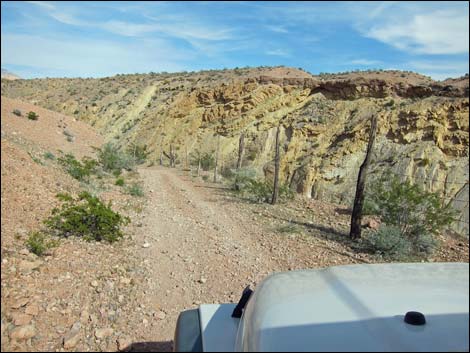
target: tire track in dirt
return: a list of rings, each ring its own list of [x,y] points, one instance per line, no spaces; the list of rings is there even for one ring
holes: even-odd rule
[[[152,328],[148,328],[143,336],[149,341],[164,343],[172,340],[178,314],[183,310],[205,303],[236,302],[245,286],[256,283],[277,267],[270,254],[258,244],[252,224],[241,222],[214,201],[212,192],[185,179],[174,170],[157,167],[139,169],[148,198],[143,225],[134,240],[143,245],[140,252],[143,257],[143,262],[147,269],[146,288],[142,290],[142,303],[144,307],[164,313],[165,318],[153,323]]]

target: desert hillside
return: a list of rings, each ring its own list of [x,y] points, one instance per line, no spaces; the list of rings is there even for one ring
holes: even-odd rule
[[[1,77],[2,79],[11,80],[15,80],[20,79],[20,77],[12,73],[7,70],[3,69],[1,69]]]
[[[105,138],[92,127],[75,118],[15,99],[2,97],[1,126],[1,186],[2,190],[1,251],[2,264],[1,321],[2,351],[171,351],[177,317],[181,311],[206,303],[236,302],[243,288],[250,284],[253,288],[270,273],[299,269],[389,261],[380,254],[371,253],[367,247],[348,238],[350,215],[349,207],[302,197],[276,205],[249,202],[232,194],[224,184],[207,182],[211,172],[202,170],[200,177],[184,168],[169,168],[155,165],[152,161],[131,171],[125,171],[118,177],[98,170],[89,180],[77,180],[59,161],[62,155],[70,154],[81,160],[97,158],[97,148],[101,148]],[[89,241],[64,235],[56,239],[58,243],[43,254],[35,254],[28,242],[31,235],[44,229],[44,222],[59,204],[56,194],[65,192],[75,195],[87,191],[112,204],[113,209],[129,217],[131,222],[123,228],[124,238],[114,243]],[[441,245],[426,261],[468,261],[468,239],[450,237],[445,233],[438,236]],[[142,185],[142,194],[129,193],[126,185],[136,181]],[[371,231],[377,228],[377,218],[365,217],[365,228]],[[31,112],[36,113],[34,120],[29,118]],[[125,179],[124,187],[116,182]]]
[[[364,156],[369,123],[366,117],[370,111],[378,116],[379,128],[372,170],[372,179],[393,173],[399,177],[424,186],[427,190],[441,193],[444,200],[453,204],[464,218],[453,226],[458,233],[468,235],[468,172],[469,140],[468,77],[438,82],[417,73],[398,71],[372,71],[311,75],[303,70],[285,67],[262,67],[194,72],[126,75],[95,79],[45,79],[2,81],[2,94],[12,98],[19,98],[46,108],[73,116],[89,123],[103,133],[105,139],[124,146],[134,142],[147,145],[151,153],[150,158],[156,160],[173,145],[181,162],[194,152],[214,152],[219,135],[223,165],[231,168],[236,163],[239,137],[244,132],[247,153],[243,165],[257,171],[258,175],[270,177],[273,167],[273,148],[276,126],[281,125],[282,153],[281,181],[300,194],[315,199],[350,204],[353,194],[357,172]]]
[[[123,75],[100,79],[64,79],[2,80],[1,135],[1,187],[2,191],[1,248],[1,333],[2,351],[171,351],[178,313],[205,303],[236,303],[244,287],[256,285],[273,272],[351,264],[399,261],[468,262],[468,89],[463,79],[440,83],[416,74],[391,72],[344,73],[333,76],[313,76],[302,70],[284,67],[169,74]],[[427,249],[415,255],[406,244],[398,253],[371,246],[385,223],[380,217],[368,215],[363,218],[364,237],[356,241],[349,238],[352,198],[359,166],[363,160],[368,137],[370,113],[377,115],[379,124],[370,175],[372,181],[391,174],[439,193],[440,200],[459,212],[459,221],[419,243]],[[67,199],[56,195],[66,193],[72,198],[85,192],[99,199],[131,222],[121,226],[122,238],[115,242],[70,236],[70,227],[55,233],[46,222]],[[234,179],[240,135],[245,135],[245,151],[241,170],[265,180],[273,178],[275,134],[280,126],[282,203],[266,205],[266,190],[250,190],[248,195],[235,192]],[[193,156],[214,156],[217,144],[220,178],[213,182],[213,166],[199,168]],[[110,160],[102,158],[103,150],[112,145],[121,147],[110,156],[130,163],[111,170],[105,167]],[[41,250],[31,240],[39,232],[55,243]],[[135,157],[137,147],[146,146],[148,154],[139,163]],[[176,168],[169,168],[168,154],[176,154]],[[93,213],[92,224],[102,215],[109,212]],[[74,227],[80,229],[87,218],[83,216]]]

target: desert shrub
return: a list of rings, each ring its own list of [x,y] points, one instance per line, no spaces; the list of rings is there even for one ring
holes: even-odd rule
[[[432,254],[439,244],[439,243],[431,234],[420,234],[410,237],[404,237],[399,227],[392,225],[381,225],[379,229],[375,232],[368,234],[365,239],[366,246],[368,246],[371,250],[387,259],[403,261],[424,258]]]
[[[44,164],[41,159],[40,159],[36,157],[30,152],[28,152],[28,154],[35,163],[42,165],[44,165]]]
[[[58,235],[64,237],[74,236],[83,238],[88,241],[92,240],[113,242],[119,240],[123,235],[121,226],[128,224],[130,221],[128,217],[124,217],[115,212],[111,208],[111,201],[106,205],[103,201],[87,192],[81,192],[76,199],[68,194],[58,194],[57,197],[63,202],[60,208],[54,208],[50,217],[44,223],[54,232]]]
[[[133,183],[133,184],[129,186],[126,190],[127,193],[133,196],[136,196],[140,197],[144,196],[144,193],[142,187],[137,183]]]
[[[208,171],[214,168],[215,166],[215,160],[214,156],[210,153],[205,153],[201,155],[201,167],[204,171]]]
[[[366,196],[365,211],[370,214],[378,215],[388,226],[393,226],[393,230],[386,228],[381,233],[377,232],[377,242],[387,245],[386,235],[391,237],[390,242],[400,244],[397,239],[398,235],[402,238],[401,242],[406,242],[411,249],[408,255],[419,256],[426,256],[431,254],[439,244],[434,236],[455,220],[456,212],[448,205],[444,205],[438,194],[426,191],[417,185],[413,185],[407,181],[402,182],[396,176],[388,180],[382,179],[372,184]],[[392,248],[390,256],[395,256]]]
[[[281,201],[286,201],[294,199],[295,195],[295,193],[288,185],[284,184],[283,184],[279,186],[279,197]]]
[[[40,232],[31,232],[28,237],[26,241],[26,246],[30,251],[38,256],[42,256],[46,251],[58,245],[57,241],[51,239],[47,234]]]
[[[246,160],[253,161],[256,159],[258,152],[255,150],[248,150],[246,157],[248,159]]]
[[[260,203],[265,202],[269,202],[272,197],[272,189],[267,181],[263,181],[256,179],[249,180],[244,189],[241,189],[240,192],[243,196],[251,200],[251,201]]]
[[[407,181],[402,182],[396,176],[388,180],[382,179],[372,184],[366,198],[368,205],[368,213],[380,216],[383,221],[388,224],[397,226],[405,237],[420,234],[436,234],[455,220],[456,212],[448,205],[444,205],[438,194],[426,191],[417,185],[413,185]]]
[[[229,179],[233,178],[235,175],[235,171],[231,168],[224,166],[220,171],[220,173],[224,178]]]
[[[74,157],[74,156],[70,154],[66,154],[65,156],[58,158],[58,161],[72,177],[80,181],[85,181],[85,182],[89,181],[89,177],[95,170],[97,165],[97,161],[87,157],[83,158],[81,162]]]
[[[232,184],[231,188],[236,191],[240,191],[247,187],[247,186],[250,182],[250,180],[254,179],[256,176],[256,172],[254,169],[242,168],[233,172]]]
[[[132,157],[133,160],[136,165],[145,163],[146,160],[149,154],[147,150],[147,145],[138,145],[134,143],[132,143],[127,149],[127,154]]]
[[[123,178],[121,177],[122,178],[117,178],[115,182],[115,185],[120,186],[124,186],[125,182]]]
[[[231,187],[238,195],[251,201],[259,203],[271,201],[273,192],[273,183],[269,181],[257,179],[253,176],[254,171],[247,169],[249,170],[243,170],[236,172]],[[284,202],[293,198],[295,193],[286,185],[279,185],[279,201]]]
[[[285,233],[290,234],[297,233],[301,233],[301,229],[297,224],[291,223],[289,221],[289,223],[282,225],[277,228],[277,231],[280,233]]]
[[[122,152],[114,145],[110,143],[106,143],[101,149],[98,149],[98,160],[101,165],[105,171],[111,172],[118,171],[120,172],[122,169],[131,170],[134,166],[132,159],[126,154]]]
[[[55,155],[53,153],[49,152],[45,152],[43,156],[46,159],[53,160],[55,159]]]
[[[404,237],[403,237],[399,228],[395,226],[381,225],[379,229],[375,232],[368,234],[365,239],[368,246],[376,253],[381,255],[386,258],[397,260],[404,260],[408,258],[412,251],[411,243]]]
[[[20,110],[19,109],[15,109],[11,112],[15,115],[18,116],[22,116],[22,114]]]
[[[31,120],[36,120],[34,121],[38,120],[39,116],[39,115],[34,112],[30,111],[27,116],[28,119]]]

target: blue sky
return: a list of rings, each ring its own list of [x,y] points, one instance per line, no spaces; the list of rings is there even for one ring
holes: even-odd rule
[[[102,77],[122,73],[171,72],[267,65],[283,65],[302,68],[312,73],[381,68],[417,71],[437,79],[463,75],[469,71],[469,6],[467,2],[259,2],[252,1],[190,2],[93,2],[1,1],[1,66],[25,78],[44,77]]]

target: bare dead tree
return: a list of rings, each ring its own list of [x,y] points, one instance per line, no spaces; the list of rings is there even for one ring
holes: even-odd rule
[[[160,160],[159,161],[161,167],[163,164],[163,151],[161,151],[160,154]]]
[[[170,163],[170,167],[174,168],[175,166],[176,155],[175,155],[173,146],[171,143],[170,148],[170,153],[168,154],[164,151],[161,152],[169,159]]]
[[[376,135],[377,125],[377,116],[372,114],[371,120],[371,124],[367,149],[366,156],[360,168],[357,181],[356,191],[353,209],[351,218],[350,235],[350,239],[357,239],[361,237],[361,230],[362,215],[364,200],[364,195],[365,185],[367,177],[367,170],[369,166],[372,152],[374,145]]]
[[[175,166],[175,161],[176,157],[175,156],[173,144],[171,144],[170,147],[170,165],[173,169]]]
[[[214,183],[216,183],[218,178],[218,174],[217,176],[218,171],[218,167],[219,153],[220,139],[220,135],[218,135],[217,140],[217,144],[215,160],[214,175]]]
[[[245,134],[243,133],[241,133],[239,140],[238,161],[237,159],[237,170],[239,170],[242,166],[242,162],[244,151],[244,140]]]
[[[185,151],[186,157],[185,155],[186,159],[185,157],[186,169],[189,170],[190,170],[189,158],[188,153],[188,149],[186,145],[185,147]]]
[[[277,203],[279,190],[279,182],[280,160],[280,143],[279,139],[280,131],[280,126],[278,126],[277,129],[276,133],[275,152],[275,167],[274,180],[273,193],[271,203],[273,205]]]

